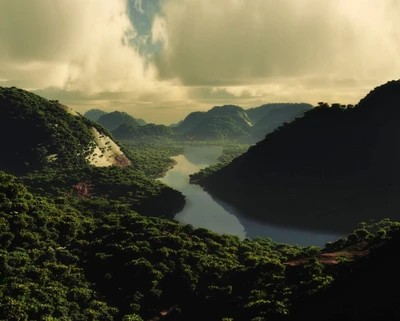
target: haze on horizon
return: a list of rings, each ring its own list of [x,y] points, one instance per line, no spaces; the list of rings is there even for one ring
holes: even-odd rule
[[[50,99],[56,99],[82,113],[94,107],[107,111],[120,110],[147,121],[168,124],[178,121],[194,110],[207,110],[216,105],[233,104],[248,108],[271,102],[307,102],[315,105],[319,100],[334,103],[355,104],[373,88],[389,80],[400,78],[400,1],[394,0],[187,0],[38,0],[32,1],[0,0],[0,86],[14,86],[30,90]]]

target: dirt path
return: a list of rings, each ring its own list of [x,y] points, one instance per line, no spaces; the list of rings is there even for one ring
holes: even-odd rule
[[[350,246],[339,251],[330,253],[323,253],[316,257],[321,263],[326,264],[337,264],[340,262],[339,257],[344,257],[351,260],[359,258],[369,254],[368,243],[363,241],[356,244]],[[302,258],[300,259],[293,260],[291,261],[283,263],[290,266],[295,266],[304,264],[308,262],[310,258]]]

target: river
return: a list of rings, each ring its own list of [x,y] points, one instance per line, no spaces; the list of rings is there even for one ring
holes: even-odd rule
[[[210,165],[218,163],[218,158],[222,153],[222,147],[186,147],[183,154],[172,158],[176,161],[176,165],[171,169],[167,173],[160,181],[181,192],[186,198],[186,204],[183,210],[176,215],[175,219],[184,224],[190,224],[197,228],[200,227],[206,228],[218,233],[224,233],[236,235],[241,238],[270,237],[274,242],[297,244],[302,246],[313,245],[322,246],[328,242],[333,241],[341,237],[341,235],[337,235],[314,231],[298,230],[280,226],[276,226],[263,222],[259,222],[245,216],[230,205],[210,196],[203,188],[197,185],[189,184],[189,175],[194,173]]]

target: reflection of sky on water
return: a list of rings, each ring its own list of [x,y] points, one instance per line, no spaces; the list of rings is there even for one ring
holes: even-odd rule
[[[245,237],[254,238],[257,236],[264,237],[268,237],[277,242],[297,244],[304,246],[309,245],[318,245],[322,246],[327,242],[335,240],[341,236],[317,232],[291,229],[284,227],[275,226],[262,222],[258,222],[241,214],[234,208],[230,205],[226,203],[213,198],[199,186],[189,184],[189,175],[194,173],[210,165],[217,163],[217,158],[222,154],[222,149],[217,147],[192,147],[185,149],[184,154],[172,158],[178,163],[173,169],[169,170],[166,176],[159,180],[173,188],[182,192],[186,197],[186,205],[184,209],[176,215],[175,219],[184,224],[190,224],[196,227],[203,227],[218,233],[226,233],[236,235],[243,239]]]

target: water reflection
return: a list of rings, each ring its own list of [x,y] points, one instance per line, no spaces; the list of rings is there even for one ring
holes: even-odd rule
[[[203,227],[218,233],[225,233],[237,235],[242,239],[246,237],[253,238],[258,236],[263,237],[270,237],[273,241],[303,245],[318,245],[322,246],[326,243],[337,239],[341,237],[340,235],[328,234],[319,232],[289,229],[289,228],[271,225],[264,222],[259,222],[244,216],[230,205],[217,199],[212,197],[199,186],[189,184],[189,175],[218,162],[218,158],[222,152],[222,147],[190,147],[185,149],[184,154],[174,157],[177,163],[175,167],[168,171],[165,177],[160,180],[173,188],[182,192],[186,197],[186,205],[184,209],[176,215],[175,219],[184,224],[191,224],[195,227]]]

